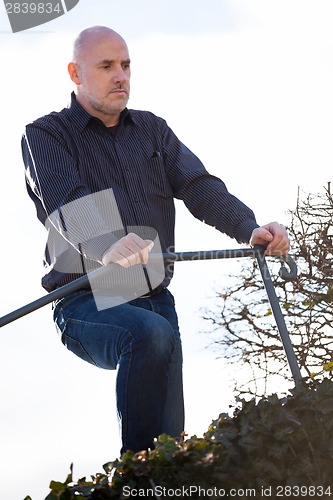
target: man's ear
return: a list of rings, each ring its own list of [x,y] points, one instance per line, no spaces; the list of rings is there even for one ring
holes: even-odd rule
[[[71,61],[68,65],[68,72],[72,81],[77,85],[80,85],[79,68],[79,67],[76,63],[72,62]]]

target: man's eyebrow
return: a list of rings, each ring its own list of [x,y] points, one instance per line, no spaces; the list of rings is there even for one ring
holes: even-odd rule
[[[103,60],[98,63],[100,64],[104,64],[104,65],[108,64],[110,65],[115,62],[113,61],[115,60],[109,59],[103,59]],[[130,59],[127,59],[122,61],[122,64],[130,64]]]

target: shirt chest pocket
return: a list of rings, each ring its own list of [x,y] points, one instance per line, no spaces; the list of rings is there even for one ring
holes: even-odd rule
[[[172,188],[167,178],[164,166],[163,159],[162,155],[158,152],[154,152],[153,156],[147,160],[145,162],[143,170],[144,170],[145,186],[146,194],[149,199],[168,199],[173,197],[173,193]]]

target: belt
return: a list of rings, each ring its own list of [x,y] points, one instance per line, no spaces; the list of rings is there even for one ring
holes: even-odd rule
[[[155,296],[159,294],[163,291],[165,287],[161,284],[160,285],[146,294],[140,296],[140,298],[149,298]]]

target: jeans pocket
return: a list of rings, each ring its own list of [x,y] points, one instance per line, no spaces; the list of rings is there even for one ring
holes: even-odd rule
[[[81,342],[73,338],[64,332],[63,332],[61,338],[62,342],[67,348],[69,350],[84,361],[85,361],[95,366],[97,366],[93,359],[91,357],[85,349]]]
[[[64,308],[66,311],[70,311],[69,307],[71,304],[71,308],[75,307],[77,299],[84,296],[84,295],[91,294],[91,292],[86,290],[79,290],[77,291],[72,293],[62,298],[55,301],[53,305],[53,316],[55,321],[57,321],[57,317],[61,315]]]
[[[64,315],[62,310],[60,309],[55,317],[55,323],[56,329],[60,337],[63,344],[72,352],[83,360],[95,366],[97,366],[93,359],[86,350],[80,341],[74,338],[79,333],[77,330],[80,322],[73,321],[70,319],[66,319]],[[71,336],[70,331],[72,334]]]

